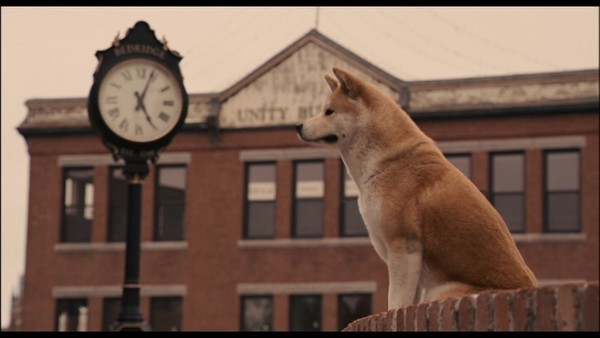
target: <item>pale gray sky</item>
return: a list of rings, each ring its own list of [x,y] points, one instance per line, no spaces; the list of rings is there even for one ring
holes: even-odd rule
[[[86,97],[92,83],[92,77],[97,61],[94,55],[97,50],[108,48],[119,31],[121,36],[139,20],[146,20],[159,38],[166,36],[170,46],[184,56],[181,66],[188,93],[212,92],[226,89],[314,27],[316,21],[316,7],[100,7],[2,7],[1,12],[1,131],[2,180],[1,184],[2,326],[7,326],[9,319],[10,294],[17,288],[18,276],[24,272],[24,254],[27,213],[29,159],[25,142],[16,129],[26,116],[25,101],[32,98]],[[528,7],[444,7],[377,7],[371,8],[321,7],[319,11],[318,30],[343,46],[402,80],[440,79],[598,68],[599,50],[599,36],[598,7],[554,8]]]

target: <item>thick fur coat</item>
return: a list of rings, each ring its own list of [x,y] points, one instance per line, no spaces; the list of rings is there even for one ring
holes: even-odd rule
[[[502,217],[473,183],[448,161],[433,141],[419,129],[409,116],[395,101],[372,85],[339,68],[332,68],[336,79],[325,74],[325,79],[332,91],[324,104],[324,111],[296,127],[301,140],[312,144],[337,148],[350,175],[359,189],[359,209],[368,230],[369,236],[376,252],[387,265],[389,275],[388,308],[400,308],[408,305],[476,293],[486,289],[512,289],[533,287],[537,284],[536,278],[523,259]]]

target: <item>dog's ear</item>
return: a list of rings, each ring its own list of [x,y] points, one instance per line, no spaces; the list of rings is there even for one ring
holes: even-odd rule
[[[358,99],[360,92],[360,87],[359,80],[349,73],[340,69],[336,67],[333,67],[333,72],[338,79],[343,93],[350,98],[354,100]]]
[[[331,77],[327,74],[325,74],[324,77],[330,88],[332,92],[338,87],[338,84],[336,80]]]

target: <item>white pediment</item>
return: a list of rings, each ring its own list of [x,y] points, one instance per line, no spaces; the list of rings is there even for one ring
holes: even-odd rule
[[[367,81],[372,83],[386,92],[399,103],[400,93],[380,82],[372,75],[352,65],[351,61],[347,61],[313,42],[308,42],[281,62],[277,64],[244,87],[222,103],[219,123],[221,128],[239,128],[295,125],[321,112],[323,103],[330,91],[324,79],[326,73],[333,75],[331,69],[335,66],[348,71]]]

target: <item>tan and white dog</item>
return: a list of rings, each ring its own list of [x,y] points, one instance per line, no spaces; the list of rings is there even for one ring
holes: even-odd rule
[[[332,92],[325,102],[323,112],[296,126],[299,137],[307,143],[338,148],[349,174],[359,188],[359,209],[376,252],[387,264],[389,277],[388,302],[389,309],[451,297],[458,297],[488,289],[512,289],[534,287],[537,283],[535,276],[525,263],[503,219],[475,185],[447,160],[435,143],[419,129],[406,112],[389,97],[373,86],[334,66],[333,71],[338,81],[328,75],[324,76]]]

